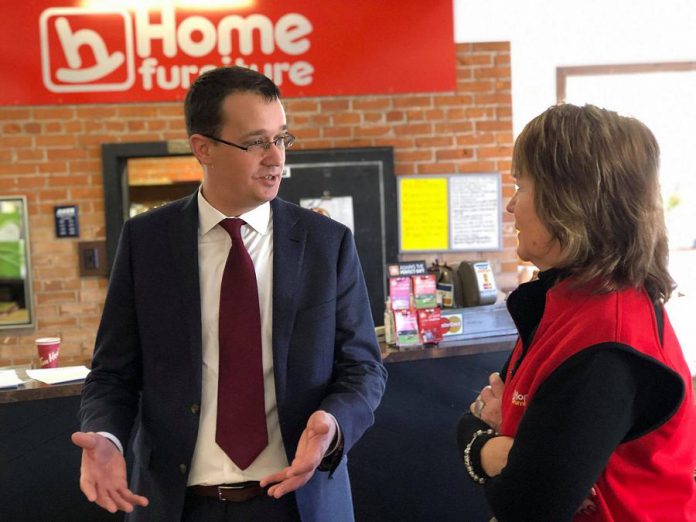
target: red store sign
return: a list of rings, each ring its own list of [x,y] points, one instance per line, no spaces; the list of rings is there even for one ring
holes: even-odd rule
[[[279,85],[285,97],[451,91],[455,90],[455,54],[452,1],[438,0],[426,4],[399,0],[308,0],[280,2],[274,0],[218,1],[207,8],[205,0],[165,2],[90,0],[32,0],[22,3],[7,3],[0,18],[1,66],[4,73],[0,82],[0,105],[165,101],[182,99],[191,83],[202,72],[221,65],[241,65],[260,70]]]

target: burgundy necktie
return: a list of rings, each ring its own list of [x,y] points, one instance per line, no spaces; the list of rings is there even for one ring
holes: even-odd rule
[[[241,238],[240,229],[245,222],[237,218],[229,218],[219,222],[232,238],[232,246],[227,259],[222,279],[219,314],[219,368],[216,442],[240,469],[246,469],[268,444],[264,398],[259,301],[254,266]]]

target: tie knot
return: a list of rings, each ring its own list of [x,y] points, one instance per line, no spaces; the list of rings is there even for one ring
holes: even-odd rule
[[[241,240],[241,234],[240,230],[242,225],[246,224],[244,220],[237,218],[226,218],[219,223],[221,227],[223,227],[233,240]]]

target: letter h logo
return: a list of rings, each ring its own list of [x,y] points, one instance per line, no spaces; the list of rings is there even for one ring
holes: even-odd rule
[[[135,78],[134,67],[133,32],[131,19],[127,11],[118,9],[106,10],[96,10],[67,8],[49,8],[42,12],[40,19],[40,35],[43,83],[51,92],[90,92],[123,91],[129,89],[134,83]]]

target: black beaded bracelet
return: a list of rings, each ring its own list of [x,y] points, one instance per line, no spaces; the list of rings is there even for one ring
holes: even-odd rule
[[[470,441],[466,446],[464,450],[464,464],[469,475],[477,484],[484,484],[488,477],[483,477],[477,474],[472,463],[471,456],[471,450],[474,444],[480,437],[485,437],[487,440],[497,435],[494,429],[491,428],[486,430],[477,430]]]

